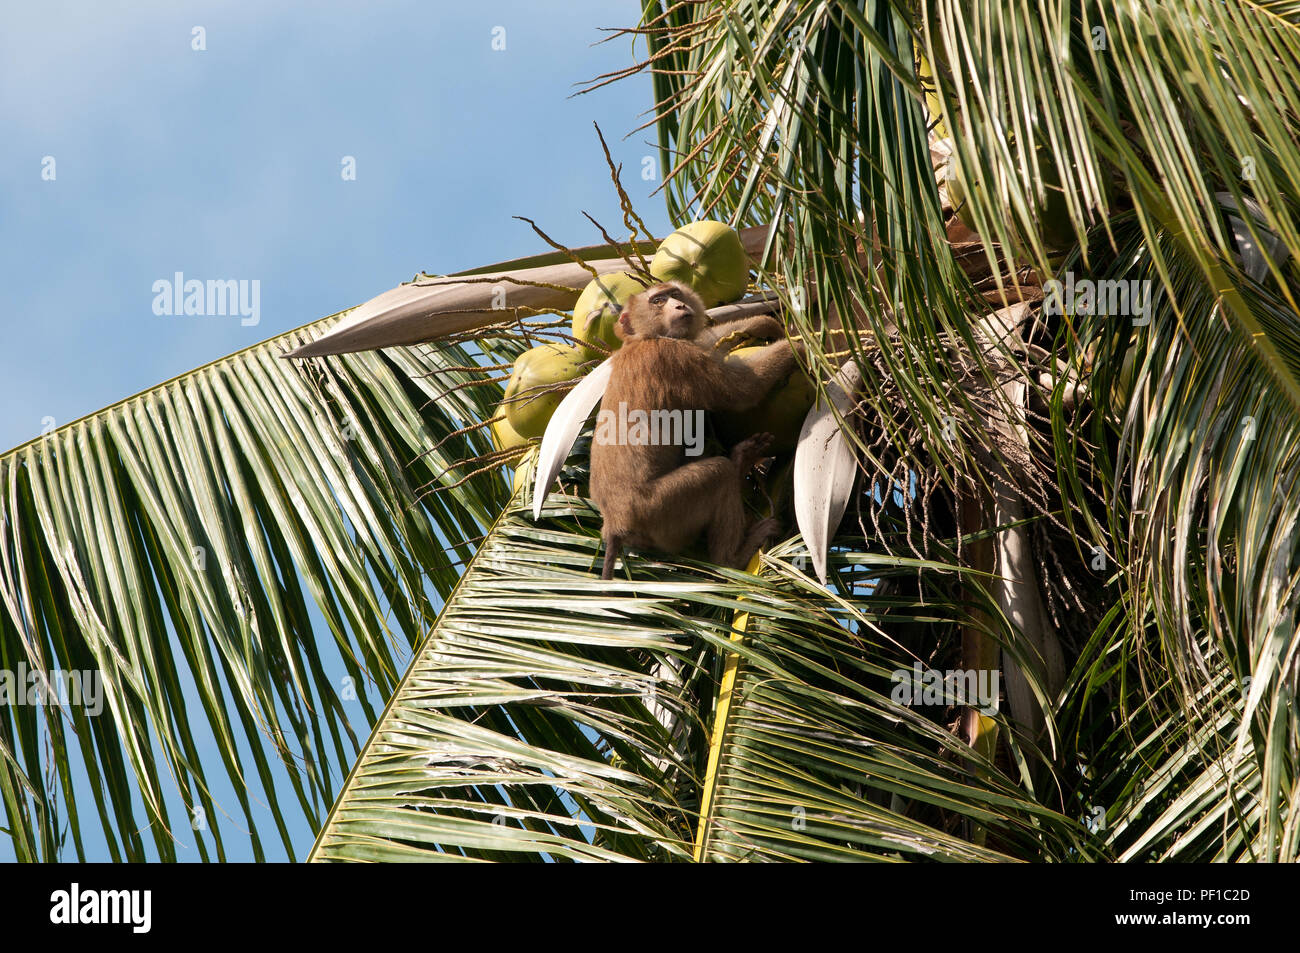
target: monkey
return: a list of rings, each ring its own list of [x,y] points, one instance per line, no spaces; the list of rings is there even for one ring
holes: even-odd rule
[[[742,501],[742,480],[771,444],[772,434],[755,434],[735,445],[730,454],[686,461],[685,443],[613,438],[599,426],[591,451],[590,495],[602,513],[605,551],[602,579],[612,579],[618,555],[624,546],[645,547],[671,554],[679,553],[703,532],[712,562],[742,569],[762,545],[777,534],[779,521],[765,518],[749,525]],[[713,350],[718,339],[704,333],[708,315],[700,298],[684,284],[668,281],[629,298],[614,328],[623,345],[611,357],[611,376],[601,404],[600,418],[610,414],[629,420],[635,413],[665,422],[673,411],[681,415],[712,410],[745,410],[755,405],[795,368],[796,349],[785,339],[767,345],[745,361]],[[750,326],[757,329],[781,326],[771,318]],[[721,326],[728,335],[752,318]]]

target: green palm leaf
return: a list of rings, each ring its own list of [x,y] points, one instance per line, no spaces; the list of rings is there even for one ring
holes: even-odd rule
[[[357,750],[351,724],[374,717],[364,684],[385,697],[401,673],[400,649],[421,637],[479,535],[505,499],[502,483],[486,475],[437,496],[420,492],[460,460],[486,449],[481,432],[451,436],[467,422],[492,416],[492,390],[439,391],[480,375],[450,368],[474,365],[472,354],[457,346],[394,351],[317,364],[285,363],[278,354],[327,330],[331,318],[189,373],[0,456],[0,668],[97,672],[105,692],[102,717],[76,704],[44,709],[6,704],[0,723],[0,789],[18,857],[53,859],[69,834],[77,856],[84,856],[83,825],[91,807],[113,859],[144,859],[148,837],[158,858],[174,860],[181,845],[225,856],[218,816],[236,809],[260,858],[268,818],[252,801],[253,788],[290,853],[286,817],[301,813],[311,822],[333,799],[333,783]],[[312,632],[322,621],[361,708],[348,711]],[[211,771],[225,773],[239,805],[216,803]],[[73,772],[88,778],[93,807],[72,793]],[[293,765],[277,783],[272,768],[276,759]],[[175,817],[175,789],[186,815]]]
[[[757,585],[763,596],[749,609],[726,720],[714,727],[719,756],[706,804],[696,856],[703,860],[1062,860],[1090,855],[1081,825],[1043,802],[1025,784],[956,739],[940,722],[944,709],[901,703],[894,690],[902,673],[910,677],[919,650],[939,658],[959,645],[959,621],[969,610],[948,595],[959,570],[950,564],[882,556],[853,547],[851,538],[841,538],[835,587],[854,594],[850,602],[829,598],[790,565],[803,562],[800,549],[777,547],[765,560]],[[920,576],[924,596],[903,596]]]
[[[706,859],[946,858],[955,860],[1063,858],[1085,850],[1080,822],[1036,802],[1034,794],[962,745],[927,712],[890,701],[891,672],[916,660],[878,629],[945,632],[949,651],[958,641],[959,606],[943,595],[960,572],[952,565],[879,557],[855,549],[838,553],[837,591],[880,589],[884,579],[912,580],[919,571],[943,581],[920,597],[855,595],[852,604],[791,568],[789,551],[776,549],[761,576],[637,558],[631,581],[604,583],[592,572],[599,555],[599,519],[587,503],[570,491],[534,525],[525,500],[517,498],[483,544],[379,723],[311,853],[314,860],[514,859],[519,860],[687,860],[700,833]],[[706,780],[709,735],[724,661],[733,652],[741,662],[737,693],[721,736],[722,767]],[[971,844],[962,834],[962,820],[993,830],[988,848]],[[733,641],[736,613],[750,618],[746,639]],[[707,787],[708,814],[697,814]]]
[[[992,491],[988,474],[1009,474],[1027,505],[1041,589],[1073,670],[1052,707],[1063,728],[1057,768],[1090,772],[1065,786],[1077,816],[1105,810],[1100,840],[1125,859],[1269,859],[1295,856],[1297,639],[1296,428],[1300,418],[1300,286],[1285,253],[1242,258],[1240,232],[1258,249],[1299,249],[1300,19],[1292,3],[1076,4],[1062,9],[992,0],[870,4],[847,0],[757,1],[732,7],[648,3],[644,17],[659,104],[661,145],[676,171],[665,192],[672,212],[774,222],[767,279],[786,289],[796,324],[824,341],[810,356],[824,381],[849,350],[866,372],[860,444],[869,475],[890,486],[915,480],[921,500],[939,486],[962,502]],[[1068,270],[1088,279],[1149,279],[1154,289],[1150,328],[1135,332],[1126,316],[1049,320],[1036,307],[1040,282]],[[933,64],[943,113],[978,234],[958,255],[936,191],[915,55]],[[1028,471],[992,440],[985,419],[1018,421],[1014,407],[985,401],[980,388],[1018,379],[1026,389]],[[1022,344],[986,348],[972,332],[986,312],[1020,296],[1030,305]],[[1078,248],[1056,248],[1062,223],[1042,210],[1055,200]],[[856,318],[842,342],[831,334],[849,313]],[[944,419],[955,421],[960,439],[940,440]],[[1022,259],[1018,271],[999,263],[1010,248]]]
[[[685,604],[726,605],[732,596],[728,586],[683,580],[686,572],[665,567],[650,579],[624,585],[604,583],[591,571],[599,541],[594,510],[570,504],[548,506],[546,523],[534,527],[521,494],[492,529],[439,617],[377,726],[311,853],[314,860],[509,859],[555,860],[664,859],[687,856],[693,828],[689,797],[697,782],[698,761],[681,755],[697,749],[703,721],[697,707],[711,698],[698,690],[704,655],[694,632],[720,623],[684,614]],[[655,714],[680,727],[676,738]]]
[[[1300,281],[1284,250],[1300,247],[1300,13],[1293,2],[1029,5],[998,0],[755,0],[734,4],[645,2],[642,26],[653,84],[670,216],[771,225],[760,283],[780,294],[821,387],[848,358],[864,372],[861,400],[844,418],[863,468],[823,589],[802,573],[794,541],[766,553],[754,574],[637,558],[630,581],[597,581],[598,516],[581,497],[582,454],[536,524],[488,470],[457,483],[448,471],[487,450],[473,423],[491,418],[499,390],[482,384],[482,353],[453,343],[289,366],[274,355],[321,333],[317,327],[203,368],[0,457],[0,668],[93,669],[105,677],[106,716],[7,705],[0,721],[0,794],[20,858],[83,854],[87,808],[71,782],[83,771],[112,857],[176,856],[174,804],[213,814],[213,772],[224,771],[262,857],[261,796],[285,845],[291,810],[276,790],[274,759],[293,759],[287,781],[300,816],[321,827],[312,860],[1292,860],[1300,855],[1300,638],[1300,461]],[[905,705],[892,698],[898,670],[996,665],[1000,656],[1016,718],[963,743],[951,705]],[[1040,287],[1064,273],[1151,284],[1149,325],[1110,315],[1047,313]],[[355,748],[343,702],[311,633],[318,613],[350,678],[370,678],[387,705],[336,799],[333,780]],[[965,183],[972,231],[954,221],[935,176],[946,147]],[[919,57],[935,80],[943,117],[927,116]],[[194,834],[201,855],[225,853],[216,830]],[[216,739],[215,756],[201,747],[186,702]],[[401,681],[400,643],[419,646]],[[953,142],[931,141],[940,117]],[[560,253],[514,264],[554,265]]]

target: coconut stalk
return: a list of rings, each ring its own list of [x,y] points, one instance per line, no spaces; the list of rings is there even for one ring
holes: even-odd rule
[[[994,546],[989,538],[975,536],[986,527],[989,510],[987,494],[977,486],[969,485],[959,489],[956,501],[957,514],[960,531],[963,535],[974,536],[967,549],[970,567],[978,577],[991,575],[995,565]],[[978,601],[971,592],[968,604],[973,607],[961,630],[961,667],[968,672],[993,671],[998,667],[998,643],[990,634],[991,621],[985,611],[976,608]],[[969,703],[961,711],[960,733],[969,746],[991,764],[997,754],[998,722],[980,711],[980,699],[966,699]],[[982,846],[988,833],[981,825],[972,830],[972,840]],[[987,774],[987,768],[977,765],[972,770],[978,774]]]
[[[991,576],[995,571],[995,548],[990,538],[977,536],[986,528],[991,509],[987,494],[976,486],[967,486],[959,491],[956,502],[960,529],[963,535],[972,537],[967,550],[970,567],[978,578]],[[962,629],[961,656],[963,670],[976,672],[997,670],[999,661],[998,642],[990,635],[991,621],[986,612],[973,608],[970,617]],[[962,711],[962,733],[967,743],[991,762],[996,750],[997,722],[981,713],[978,699],[966,699],[969,703]],[[979,603],[972,593],[967,603],[974,608]]]
[[[1040,596],[1039,582],[1028,537],[1023,524],[1024,503],[999,479],[994,492],[993,525],[1004,527],[994,538],[994,564],[993,595],[1006,618],[1022,635],[1035,654],[1036,673],[1052,699],[1064,683],[1065,669],[1063,652]],[[1045,727],[1044,714],[1025,675],[1008,653],[1003,652],[1003,665],[1012,717],[1033,737],[1038,737]],[[1003,390],[1018,411],[1024,409],[1028,387],[1023,381],[1003,385]]]
[[[992,539],[991,566],[993,572],[992,595],[1007,620],[1022,634],[1035,679],[1053,698],[1065,680],[1064,654],[1041,597],[1040,583],[1024,522],[1025,506],[1015,491],[1016,476],[1003,460],[990,453],[985,461],[992,475],[992,494],[983,501],[995,527],[1001,527]],[[1027,462],[1031,453],[1026,417],[1029,383],[1022,374],[998,375],[1006,380],[1000,386],[999,412],[990,415],[989,422],[997,445],[1011,448]],[[998,310],[976,322],[977,335],[989,343],[988,357],[1008,372],[1016,369],[1002,354],[1027,348],[1018,331],[1031,306],[1023,302]],[[1002,659],[1012,717],[1031,738],[1037,738],[1046,726],[1043,710],[1025,673],[1005,650]]]

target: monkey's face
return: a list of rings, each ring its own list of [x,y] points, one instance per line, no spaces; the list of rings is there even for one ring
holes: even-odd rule
[[[707,315],[701,299],[688,287],[678,282],[669,282],[652,287],[630,299],[621,314],[615,332],[620,339],[662,337],[689,339],[696,336],[707,324]]]

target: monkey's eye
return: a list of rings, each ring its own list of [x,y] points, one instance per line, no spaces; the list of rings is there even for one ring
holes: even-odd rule
[[[654,296],[650,299],[650,303],[654,305],[659,305],[663,303],[666,296],[663,292]]]

